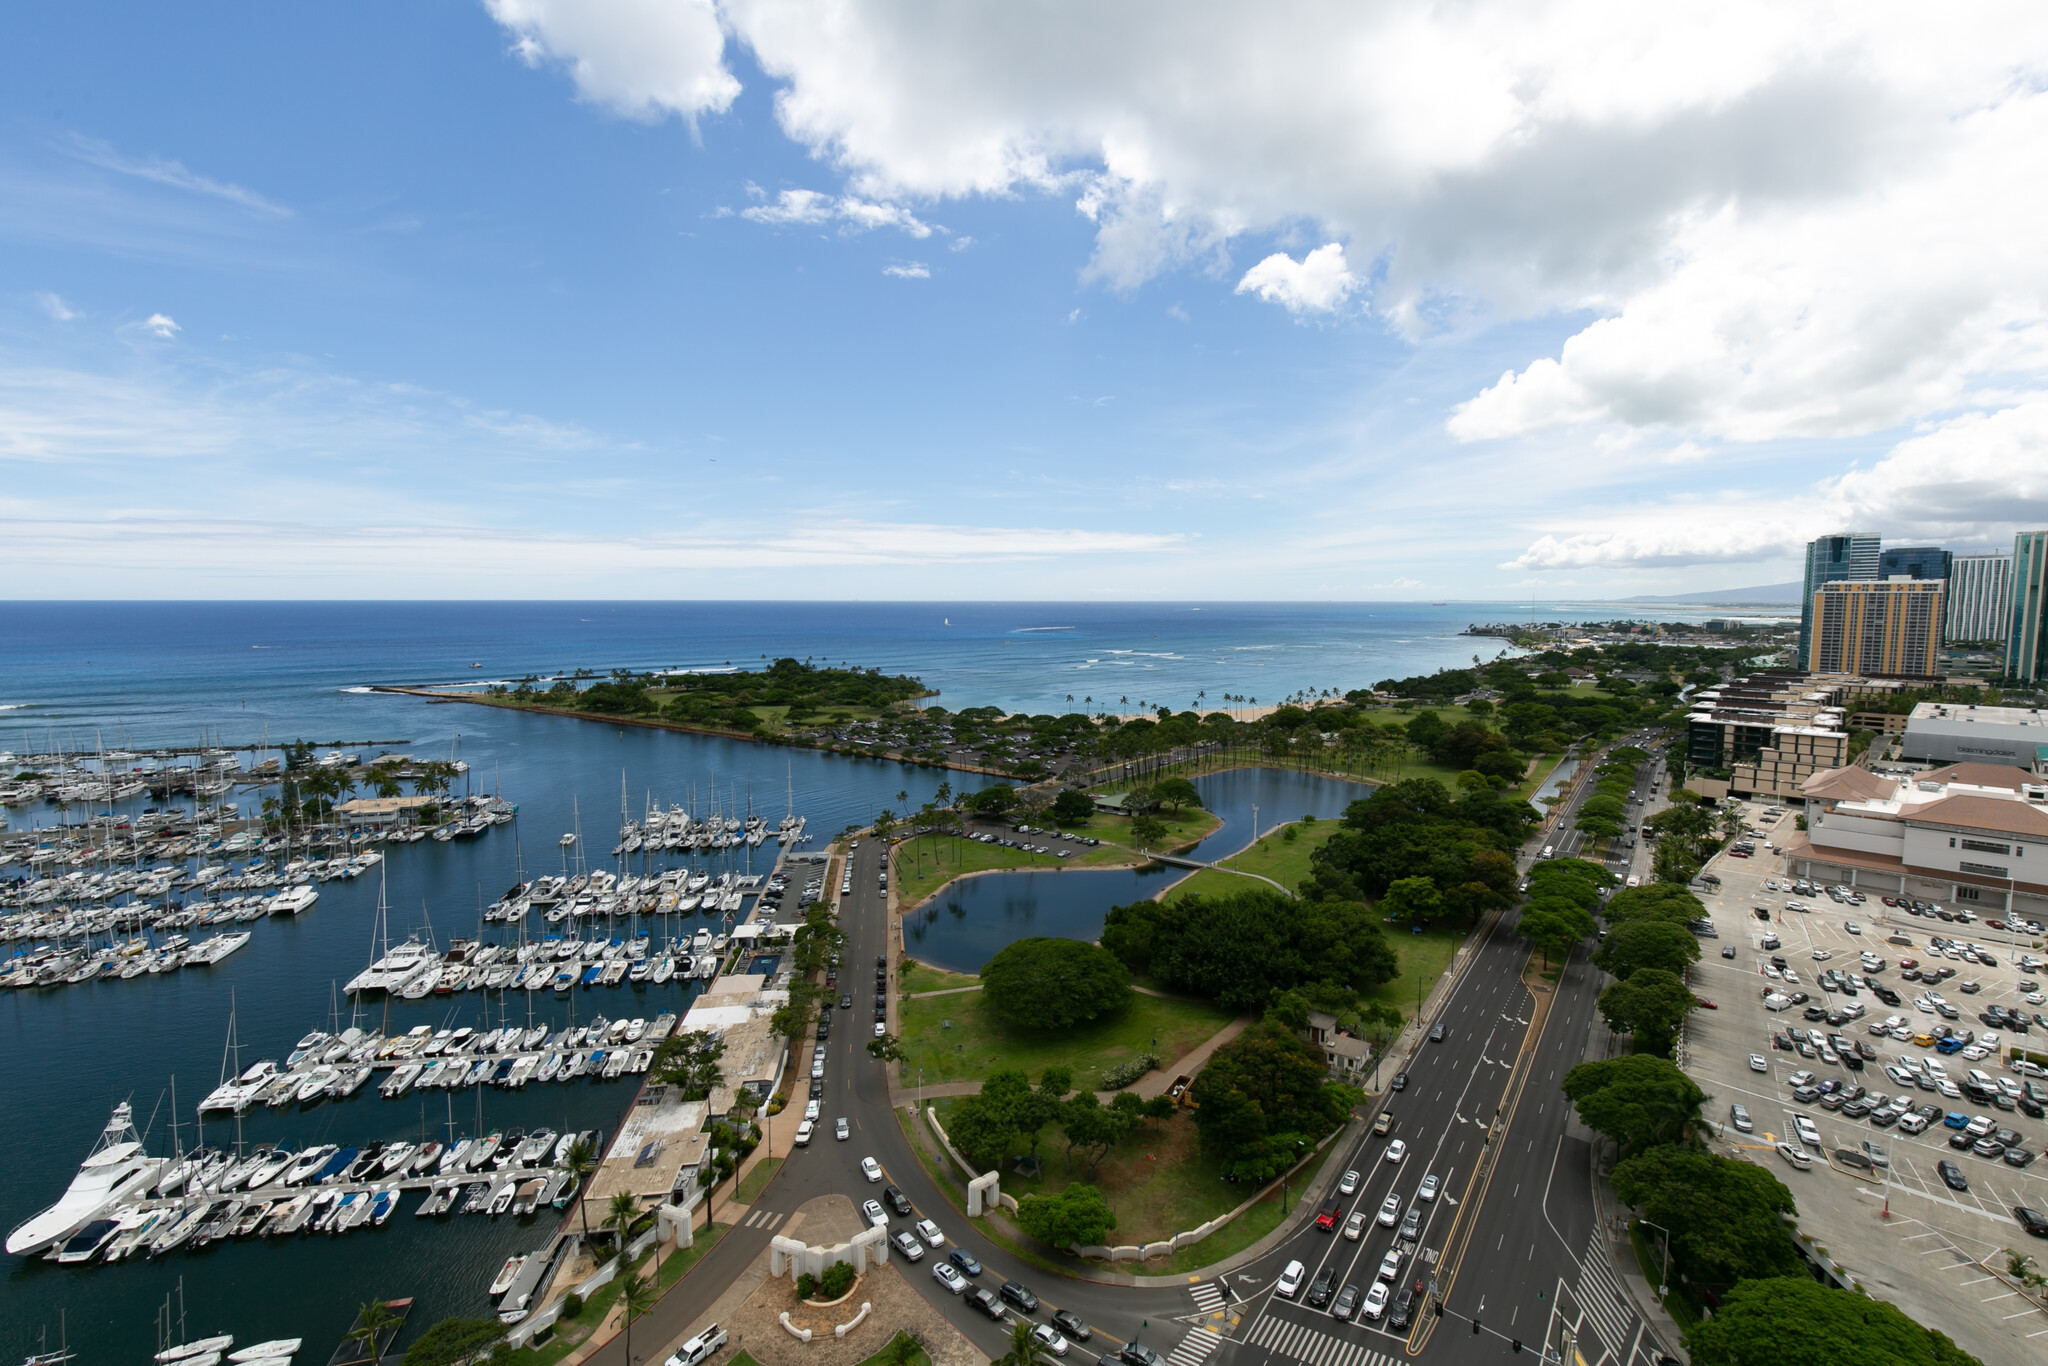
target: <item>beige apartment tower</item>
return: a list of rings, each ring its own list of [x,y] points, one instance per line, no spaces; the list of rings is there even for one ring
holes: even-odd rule
[[[1933,676],[1940,665],[1947,582],[1896,577],[1882,581],[1831,581],[1816,588],[1810,605],[1813,624],[1805,666],[1810,673],[1876,676]]]

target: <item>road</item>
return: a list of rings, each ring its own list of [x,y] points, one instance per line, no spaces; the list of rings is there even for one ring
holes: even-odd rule
[[[935,1186],[913,1154],[892,1111],[886,1064],[871,1060],[873,967],[879,955],[893,962],[878,843],[864,840],[849,854],[851,889],[840,905],[847,945],[838,990],[853,994],[852,1009],[836,1009],[826,1057],[820,1137],[807,1149],[794,1151],[741,1224],[634,1331],[639,1357],[652,1359],[680,1338],[757,1256],[786,1217],[816,1195],[840,1191],[858,1203],[881,1193],[860,1174],[860,1160],[872,1155],[917,1208],[897,1229],[927,1215],[984,1264],[983,1285],[1018,1279],[1039,1294],[1041,1322],[1057,1307],[1073,1311],[1097,1330],[1070,1360],[1110,1351],[1137,1337],[1178,1366],[1255,1366],[1268,1361],[1330,1366],[1386,1366],[1407,1354],[1407,1335],[1373,1323],[1347,1323],[1272,1294],[1273,1283],[1290,1260],[1365,1290],[1397,1238],[1373,1218],[1390,1194],[1402,1212],[1420,1209],[1420,1232],[1400,1267],[1398,1285],[1428,1278],[1464,1201],[1476,1201],[1461,1260],[1449,1280],[1444,1313],[1418,1355],[1447,1363],[1504,1361],[1518,1338],[1530,1352],[1556,1337],[1560,1322],[1575,1326],[1586,1362],[1647,1363],[1654,1359],[1595,1233],[1586,1142],[1567,1134],[1568,1106],[1556,1088],[1565,1071],[1584,1058],[1600,982],[1582,947],[1565,967],[1539,1035],[1530,1037],[1535,999],[1519,977],[1528,955],[1507,914],[1487,929],[1433,1018],[1446,1036],[1418,1046],[1405,1089],[1385,1096],[1396,1121],[1390,1138],[1360,1137],[1332,1172],[1358,1171],[1359,1190],[1341,1201],[1343,1215],[1365,1210],[1368,1230],[1357,1242],[1317,1231],[1308,1219],[1270,1251],[1219,1278],[1205,1276],[1171,1287],[1121,1285],[1056,1277],[1032,1268],[981,1236]],[[933,1282],[928,1258],[903,1268],[910,1283],[986,1354],[1006,1351],[1006,1332]],[[1473,1178],[1496,1116],[1500,1148],[1490,1178],[1475,1189]],[[1518,1101],[1505,1092],[1523,1048],[1534,1051]],[[592,1358],[601,1366],[630,1366],[617,1340]],[[1416,1195],[1426,1175],[1437,1176],[1442,1195],[1423,1203]],[[1300,1194],[1305,1210],[1336,1194],[1332,1187]],[[1552,828],[1568,832],[1582,788]],[[851,1140],[833,1141],[832,1120],[850,1119]],[[1408,1145],[1402,1162],[1385,1160],[1391,1137]],[[1527,866],[1547,840],[1539,835],[1522,861]]]

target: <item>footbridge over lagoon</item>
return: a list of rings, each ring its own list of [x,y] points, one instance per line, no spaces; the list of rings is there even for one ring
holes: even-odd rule
[[[1271,878],[1263,875],[1229,867],[1221,863],[1204,862],[1182,856],[1141,849],[1139,853],[1150,861],[1170,866],[1199,871],[1205,870],[1249,878],[1263,882],[1291,898],[1295,897],[1295,892]]]

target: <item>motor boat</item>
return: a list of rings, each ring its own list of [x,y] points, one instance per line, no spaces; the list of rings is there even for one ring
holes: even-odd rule
[[[95,1145],[62,1197],[54,1204],[15,1227],[4,1245],[9,1255],[25,1255],[45,1250],[91,1221],[127,1197],[147,1190],[166,1163],[146,1155],[133,1127],[131,1106],[125,1101],[116,1106]]]

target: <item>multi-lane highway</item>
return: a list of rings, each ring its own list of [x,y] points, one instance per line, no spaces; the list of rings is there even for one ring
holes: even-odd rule
[[[1599,985],[1583,949],[1575,952],[1543,1008],[1521,978],[1528,953],[1505,914],[1476,935],[1455,983],[1436,997],[1430,1022],[1444,1033],[1388,1067],[1408,1072],[1406,1087],[1383,1098],[1394,1124],[1385,1138],[1368,1134],[1374,1106],[1344,1138],[1328,1184],[1299,1196],[1303,1217],[1325,1199],[1340,1199],[1339,1229],[1354,1210],[1366,1212],[1366,1229],[1357,1241],[1318,1231],[1308,1216],[1275,1246],[1245,1264],[1171,1285],[1114,1283],[1049,1276],[987,1241],[936,1187],[909,1148],[892,1107],[887,1065],[869,1058],[875,961],[895,962],[877,842],[863,840],[848,856],[851,891],[841,899],[840,924],[848,937],[825,1055],[820,1133],[809,1148],[794,1151],[743,1220],[635,1332],[640,1343],[677,1341],[757,1255],[787,1216],[816,1195],[837,1191],[861,1202],[879,1193],[861,1174],[860,1161],[872,1155],[917,1208],[898,1228],[927,1215],[983,1263],[982,1285],[1017,1279],[1038,1293],[1041,1322],[1056,1308],[1070,1309],[1097,1329],[1076,1352],[1109,1354],[1138,1336],[1175,1366],[1257,1366],[1268,1361],[1330,1366],[1383,1366],[1409,1355],[1446,1362],[1505,1360],[1518,1339],[1533,1353],[1567,1325],[1587,1363],[1655,1361],[1639,1321],[1619,1288],[1594,1225],[1587,1143],[1568,1134],[1569,1108],[1557,1088],[1565,1070],[1584,1059]],[[1349,1283],[1363,1295],[1395,1249],[1405,1252],[1391,1289],[1435,1282],[1446,1312],[1432,1323],[1419,1296],[1413,1323],[1397,1331],[1388,1320],[1342,1322],[1307,1302],[1313,1278],[1327,1271],[1333,1293]],[[900,1266],[911,1284],[986,1354],[1007,1350],[1006,1331],[933,1282],[926,1262]],[[1299,1299],[1276,1296],[1274,1282],[1293,1260],[1307,1269]],[[599,1366],[630,1366],[616,1342],[596,1355]],[[1337,1197],[1337,1181],[1346,1169],[1360,1174],[1355,1194]],[[1550,828],[1568,832],[1584,785]],[[1375,1216],[1392,1196],[1397,1227],[1384,1227]],[[1459,1217],[1456,1263],[1441,1260]],[[849,1141],[831,1138],[834,1119],[851,1121]],[[1402,1241],[1399,1223],[1413,1209],[1415,1238]],[[1480,1175],[1489,1135],[1498,1148],[1489,1172]],[[1406,1144],[1403,1161],[1385,1160],[1394,1138]],[[1430,1202],[1417,1197],[1431,1175],[1440,1193]],[[1528,862],[1554,835],[1532,840]],[[836,1008],[839,992],[853,995],[852,1009]]]

